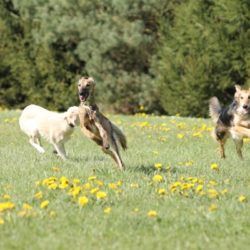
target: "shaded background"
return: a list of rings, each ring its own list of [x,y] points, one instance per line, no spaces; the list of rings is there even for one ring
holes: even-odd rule
[[[90,75],[96,79],[98,100],[105,111],[132,114],[142,110],[148,113],[165,114],[179,114],[187,116],[207,116],[207,104],[210,97],[216,94],[224,104],[231,101],[234,91],[234,84],[250,86],[249,74],[250,70],[250,0],[244,0],[140,0],[0,0],[0,107],[13,108],[22,108],[31,103],[38,104],[50,109],[63,110],[72,105],[78,105],[76,82],[80,75]]]

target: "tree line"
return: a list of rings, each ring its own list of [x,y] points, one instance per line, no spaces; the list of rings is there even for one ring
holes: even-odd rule
[[[129,114],[142,110],[149,113],[167,114],[172,115],[178,113],[187,116],[206,116],[208,99],[215,94],[224,104],[231,101],[234,91],[234,84],[250,86],[250,0],[85,0],[0,0],[0,106],[11,108],[22,108],[32,102],[51,109],[62,110],[78,103],[76,88],[77,79],[82,75],[95,77],[98,103],[107,111]]]

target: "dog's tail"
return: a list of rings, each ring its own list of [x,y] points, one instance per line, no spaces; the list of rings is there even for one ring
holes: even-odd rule
[[[111,122],[113,132],[115,137],[118,141],[123,149],[124,150],[128,149],[127,148],[127,141],[125,135],[123,133],[117,126],[112,123]]]
[[[221,112],[221,107],[219,101],[217,97],[212,97],[209,101],[209,114],[215,124],[217,122]]]

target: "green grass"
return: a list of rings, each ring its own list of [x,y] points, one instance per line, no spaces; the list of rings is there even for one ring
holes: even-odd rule
[[[46,153],[42,155],[37,152],[29,145],[27,137],[20,131],[17,120],[21,112],[15,111],[5,111],[0,113],[0,203],[7,201],[2,195],[8,194],[15,205],[14,209],[0,213],[0,218],[4,219],[4,224],[0,225],[0,249],[188,249],[247,249],[250,243],[249,236],[250,217],[249,202],[238,202],[240,194],[250,198],[249,181],[250,144],[245,142],[243,154],[246,156],[244,161],[238,160],[232,141],[226,146],[227,160],[219,160],[216,144],[211,137],[207,127],[203,126],[203,130],[198,129],[204,124],[212,126],[209,120],[172,117],[136,116],[111,116],[110,118],[123,129],[128,139],[128,150],[121,154],[127,168],[125,172],[118,171],[110,158],[104,154],[97,146],[82,135],[78,128],[72,138],[66,145],[66,150],[70,159],[64,162],[52,154],[52,146],[44,141]],[[105,184],[100,188],[108,194],[107,198],[98,202],[94,196],[88,193],[89,202],[86,206],[81,208],[74,199],[69,196],[67,191],[59,189],[51,190],[44,186],[35,186],[36,182],[52,176],[58,177],[65,176],[70,179],[79,178],[82,184],[88,182],[88,177],[94,175]],[[183,193],[170,191],[170,185],[182,177],[196,177],[203,180],[204,195],[200,195],[191,189]],[[44,196],[42,200],[51,201],[46,209],[41,209],[39,200],[34,199],[34,194],[41,190]],[[29,203],[34,209],[25,216],[19,216],[23,203]],[[120,193],[109,188],[108,184],[121,180]],[[218,198],[209,198],[207,193],[208,189],[216,189],[219,193]],[[151,180],[155,174],[160,174],[165,180],[160,183],[155,183]],[[148,210],[155,210],[158,214],[154,219],[147,216]],[[167,194],[162,196],[157,193],[158,188],[166,188]],[[163,163],[163,170],[158,170],[154,168],[154,163]],[[213,163],[218,163],[219,171],[212,170],[209,166]],[[112,207],[111,213],[106,215],[103,211],[107,207]],[[217,210],[209,211],[210,204],[216,204]],[[218,184],[212,187],[209,183],[212,179]],[[184,166],[188,161],[194,161],[192,166]],[[202,137],[192,136],[199,130]],[[184,134],[184,138],[178,138],[176,134]],[[53,167],[59,167],[59,172],[54,171]],[[51,211],[55,212],[57,216],[51,216]],[[221,191],[226,189],[227,193],[223,195]],[[169,131],[163,130],[167,127]]]

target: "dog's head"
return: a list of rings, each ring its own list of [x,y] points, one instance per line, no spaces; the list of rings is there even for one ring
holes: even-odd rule
[[[76,106],[74,106],[67,109],[66,114],[65,118],[67,121],[69,125],[69,126],[74,127],[79,125],[80,124],[79,115],[79,108]]]
[[[79,98],[81,102],[86,102],[89,97],[89,96],[93,96],[94,92],[95,83],[93,78],[89,77],[81,77],[78,82],[78,90]]]
[[[241,86],[237,85],[235,85],[235,88],[236,90],[234,98],[238,105],[237,112],[242,115],[249,114],[250,114],[250,88],[247,90],[242,89]]]

